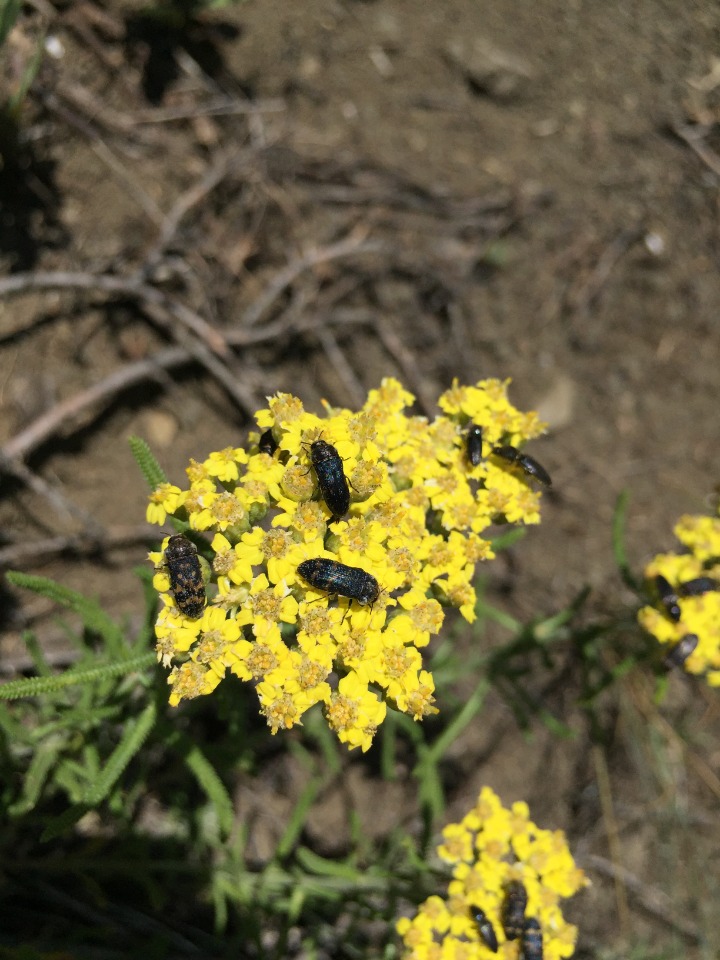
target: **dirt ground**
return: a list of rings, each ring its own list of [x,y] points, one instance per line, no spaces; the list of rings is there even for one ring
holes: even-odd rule
[[[453,378],[512,377],[511,398],[522,409],[538,408],[551,429],[532,449],[554,477],[540,526],[487,572],[490,598],[522,621],[559,610],[589,583],[588,616],[621,614],[631,602],[613,563],[610,534],[616,496],[631,491],[626,545],[634,568],[673,545],[672,525],[682,513],[707,511],[716,484],[720,371],[719,193],[720,9],[715,2],[538,0],[420,4],[399,0],[306,0],[302,4],[252,0],[197,19],[185,32],[141,17],[139,4],[39,3],[10,38],[3,78],[15,83],[41,26],[47,25],[49,46],[21,119],[21,140],[0,173],[0,269],[7,278],[33,270],[127,278],[121,289],[26,288],[17,296],[0,286],[0,431],[7,470],[0,509],[2,562],[97,593],[114,613],[137,619],[142,590],[131,569],[145,559],[145,487],[126,446],[131,433],[147,437],[171,479],[182,483],[187,460],[244,440],[252,407],[277,390],[295,393],[313,410],[322,399],[353,407],[385,375],[403,379],[426,413]],[[580,858],[603,857],[592,886],[570,914],[581,927],[578,957],[715,957],[720,925],[710,906],[717,894],[720,711],[716,694],[678,680],[659,713],[640,682],[617,696],[612,747],[602,758],[589,750],[586,732],[562,742],[538,728],[530,740],[515,729],[508,707],[494,696],[482,723],[456,743],[451,812],[460,814],[484,782],[508,801],[526,798],[541,825],[566,829]],[[66,649],[49,603],[7,592],[2,647],[6,676],[26,665],[19,633],[31,626],[61,663]],[[48,422],[60,403],[175,344],[203,361],[176,365]],[[584,731],[571,691],[553,691],[555,709]],[[377,787],[355,766],[352,791],[359,810]],[[188,331],[183,307],[212,326]],[[391,829],[395,796],[375,830]],[[69,538],[78,548],[57,552],[55,538]]]

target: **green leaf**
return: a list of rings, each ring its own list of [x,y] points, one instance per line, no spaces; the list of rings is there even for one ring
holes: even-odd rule
[[[87,669],[70,669],[61,674],[51,677],[40,677],[16,680],[0,685],[0,700],[10,700],[25,697],[32,697],[54,692],[73,685],[84,684],[119,676],[150,667],[156,660],[155,652],[146,652],[141,655],[108,663]]]
[[[21,7],[21,0],[0,0],[0,46],[4,43],[10,31],[14,25],[20,13]]]
[[[24,631],[22,637],[29,655],[31,658],[36,673],[41,676],[48,676],[52,675],[52,669],[48,663],[44,653],[35,635],[32,631]]]
[[[69,831],[88,811],[87,807],[80,805],[74,805],[66,810],[61,814],[51,819],[47,824],[40,837],[41,842],[46,842],[68,833]]]
[[[143,475],[151,490],[154,491],[160,485],[168,482],[165,474],[153,454],[149,446],[145,440],[136,436],[130,436],[129,441],[132,453]]]
[[[96,600],[91,599],[78,592],[63,586],[48,578],[26,574],[18,571],[8,571],[5,575],[11,584],[31,590],[78,614],[87,630],[100,635],[110,647],[124,647],[124,636],[122,630],[105,612]]]
[[[28,91],[40,68],[45,50],[45,39],[44,35],[37,40],[33,54],[22,73],[18,87],[16,91],[12,96],[8,98],[8,108],[11,114],[18,115]]]
[[[40,744],[34,753],[26,774],[23,786],[22,798],[8,808],[8,812],[12,817],[27,813],[36,806],[42,789],[64,743],[63,738],[55,737]]]
[[[625,549],[625,534],[626,518],[630,495],[628,490],[623,490],[617,498],[612,524],[612,547],[615,560],[624,583],[636,593],[640,593],[640,586],[629,565]]]
[[[198,783],[215,809],[220,828],[224,836],[228,836],[232,829],[234,818],[233,804],[228,791],[214,768],[197,746],[193,746],[185,756],[185,761],[188,767],[194,775]]]
[[[508,548],[525,537],[527,532],[526,528],[519,527],[494,536],[490,538],[493,549],[496,553],[500,551]]]
[[[289,854],[301,833],[305,823],[307,814],[323,785],[324,779],[320,777],[315,777],[304,788],[293,810],[283,834],[278,843],[275,853],[277,858],[282,859]]]
[[[483,678],[470,695],[459,712],[455,715],[449,724],[435,740],[428,752],[428,756],[434,763],[439,762],[452,743],[470,723],[481,710],[487,693],[491,685],[487,679]]]
[[[483,598],[478,597],[476,601],[475,610],[477,616],[496,622],[510,631],[517,634],[522,630],[522,624],[509,614],[488,603]]]
[[[569,605],[559,612],[535,624],[533,628],[534,637],[540,643],[548,643],[564,638],[559,632],[560,628],[572,620],[582,608],[591,592],[588,586],[582,588]]]
[[[135,722],[127,727],[120,742],[113,752],[94,785],[87,792],[83,802],[90,807],[94,807],[100,804],[107,796],[125,769],[140,749],[155,723],[157,715],[157,708],[155,703],[150,703],[140,715]]]
[[[299,865],[312,874],[323,877],[330,877],[359,883],[361,878],[358,869],[354,866],[345,862],[325,858],[305,847],[300,847],[297,851],[297,860]]]

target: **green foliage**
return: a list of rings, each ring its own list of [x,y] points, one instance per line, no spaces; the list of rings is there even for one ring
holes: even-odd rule
[[[629,505],[629,491],[625,490],[618,496],[613,516],[612,531],[612,544],[616,565],[621,576],[626,585],[635,592],[639,592],[639,584],[629,565],[625,549],[625,530],[627,510]]]
[[[98,771],[92,783],[88,786],[82,802],[90,808],[100,804],[108,795],[129,763],[138,752],[151,731],[157,716],[157,706],[151,702],[144,709],[137,720],[127,722],[120,742],[110,756],[102,769]]]
[[[100,929],[119,909],[127,921],[135,908],[132,895],[118,903],[116,887],[143,892],[142,900],[162,908],[169,921],[155,928],[155,936],[169,948],[181,942],[172,928],[186,924],[187,907],[206,896],[214,911],[215,935],[192,928],[184,945],[216,955],[285,957],[293,927],[331,930],[339,913],[347,915],[351,937],[360,941],[368,918],[384,918],[389,942],[400,890],[430,893],[432,880],[409,838],[401,832],[382,850],[376,849],[355,822],[347,855],[324,857],[304,841],[312,805],[345,774],[348,759],[319,717],[309,716],[307,742],[289,739],[282,745],[308,777],[286,815],[269,856],[260,864],[247,852],[251,836],[239,820],[230,786],[243,768],[248,776],[269,745],[268,729],[239,701],[236,691],[215,698],[211,708],[192,704],[169,716],[162,679],[152,667],[156,655],[146,647],[155,609],[150,608],[136,638],[105,614],[97,602],[48,579],[11,573],[8,581],[50,599],[77,619],[78,628],[68,627],[75,649],[75,661],[60,673],[50,668],[33,634],[24,635],[37,675],[0,685],[0,800],[9,828],[0,844],[0,854],[8,864],[4,889],[22,900],[26,873],[14,870],[10,846],[36,850],[33,897],[41,890],[47,910],[39,943],[55,948],[68,924],[65,909],[53,920],[52,903],[68,905],[66,889],[93,914]],[[114,958],[144,948],[142,921],[134,934],[131,922]],[[216,711],[227,730],[220,738],[202,736],[203,711]],[[159,840],[141,826],[150,796],[157,809]],[[276,931],[276,947],[269,953],[265,942],[268,930]],[[70,925],[74,937],[85,943],[81,927]],[[428,751],[427,765],[439,760]],[[147,602],[154,605],[155,595],[148,590]]]
[[[104,611],[97,601],[86,597],[80,593],[63,586],[47,578],[25,574],[17,571],[9,571],[6,575],[10,584],[30,590],[79,615],[84,626],[90,633],[97,634],[107,645],[111,652],[119,652],[125,647],[124,632]]]
[[[21,0],[0,0],[0,46],[4,43],[8,35],[18,18],[20,13],[22,4]]]
[[[11,681],[0,686],[0,700],[10,700],[28,697],[34,697],[56,692],[66,687],[91,683],[102,680],[108,680],[149,667],[156,659],[154,653],[147,653],[85,669],[72,668],[58,675]]]
[[[18,122],[20,112],[30,87],[40,68],[44,52],[44,35],[37,38],[31,56],[25,65],[19,80],[14,89],[4,96],[0,95],[0,116],[5,121],[3,126],[9,128],[0,139],[0,154],[8,149],[7,144],[15,140],[17,131],[13,129]],[[21,0],[0,0],[0,56],[2,56],[4,45],[10,32],[19,18],[22,8]],[[3,139],[6,143],[3,149]]]
[[[149,446],[145,440],[136,436],[130,436],[129,442],[133,455],[151,491],[153,491],[161,484],[167,482],[167,477],[152,453]]]
[[[147,949],[147,924],[151,922],[157,955],[249,956],[285,960],[299,930],[308,956],[317,955],[322,942],[336,958],[397,957],[392,926],[406,904],[416,904],[435,891],[439,867],[429,854],[450,800],[448,775],[463,739],[483,715],[491,691],[502,694],[523,729],[541,723],[556,737],[575,736],[549,696],[558,683],[574,684],[575,698],[585,710],[594,739],[604,738],[601,697],[612,693],[631,670],[652,662],[630,611],[600,620],[587,615],[588,590],[582,590],[562,611],[541,612],[527,623],[491,603],[480,583],[473,630],[457,626],[434,644],[429,657],[440,714],[417,724],[407,715],[391,712],[380,731],[374,756],[348,758],[316,708],[306,715],[304,728],[272,739],[258,714],[255,695],[228,680],[214,695],[171,712],[165,703],[165,674],[154,669],[152,638],[156,598],[147,568],[141,568],[145,610],[134,635],[105,613],[98,602],[46,578],[10,572],[8,582],[51,600],[77,621],[69,629],[75,652],[73,663],[59,673],[49,665],[33,633],[23,636],[36,674],[0,685],[0,801],[8,827],[0,846],[8,895],[29,906],[40,893],[46,906],[39,945],[47,950],[69,940],[83,949],[95,943],[80,921],[66,918],[71,904],[93,916],[93,929],[112,928],[117,916],[124,918],[122,944],[103,944],[110,960]],[[368,762],[375,763],[373,789],[406,789],[411,804],[399,821],[421,820],[420,836],[399,825],[379,840],[361,826],[368,810],[355,805],[320,829],[330,841],[339,830],[345,839],[331,854],[317,844],[317,807]],[[264,819],[247,813],[254,786],[267,792],[274,765],[300,779],[286,804],[281,780]],[[623,548],[626,501],[619,502],[612,542],[621,576],[628,584],[632,577]],[[131,448],[151,488],[165,478],[145,442],[133,438]],[[12,849],[28,850],[31,865],[13,863]],[[513,545],[516,531],[494,540],[496,551]],[[276,826],[262,846],[264,820]]]

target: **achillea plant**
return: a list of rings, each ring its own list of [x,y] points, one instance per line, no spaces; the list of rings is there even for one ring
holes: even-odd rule
[[[455,385],[438,400],[443,413],[432,422],[404,412],[414,399],[396,380],[386,379],[358,413],[326,406],[325,418],[305,411],[297,397],[279,393],[255,416],[259,429],[249,449],[226,448],[188,466],[189,489],[160,482],[150,497],[147,520],[162,525],[171,516],[179,528],[213,536],[205,551],[211,559],[211,600],[195,619],[182,613],[175,600],[196,596],[191,559],[168,571],[164,550],[150,555],[157,568],[154,583],[164,602],[156,624],[158,658],[171,669],[171,704],[212,692],[228,672],[255,683],[262,710],[273,732],[293,727],[316,702],[323,702],[328,723],[344,743],[367,750],[389,704],[418,720],[435,712],[433,676],[424,668],[420,651],[442,627],[445,606],[456,606],[467,621],[474,621],[476,596],[472,584],[476,564],[494,557],[487,529],[495,523],[539,523],[540,493],[520,458],[508,460],[507,453],[545,430],[535,413],[520,413],[507,400],[507,383],[490,379],[468,387]],[[342,517],[347,499],[342,472],[350,483],[350,505]],[[472,458],[467,447],[468,427],[474,424]]]
[[[676,666],[696,675],[705,674],[709,684],[720,687],[720,518],[706,515],[684,515],[676,524],[674,532],[686,549],[683,553],[658,554],[646,567],[645,574],[657,599],[657,604],[644,606],[637,615],[641,626],[667,648],[666,664]]]
[[[437,848],[439,857],[452,867],[452,878],[448,885],[446,897],[432,896],[422,903],[414,917],[398,920],[397,928],[405,947],[404,960],[489,960],[494,957],[515,960],[525,955],[524,943],[532,931],[542,939],[542,957],[546,960],[557,960],[573,955],[578,929],[564,920],[559,901],[573,895],[589,883],[583,871],[575,866],[563,832],[541,829],[530,820],[528,805],[519,801],[506,810],[493,790],[484,786],[475,805],[460,822],[448,825],[443,831],[443,841]]]

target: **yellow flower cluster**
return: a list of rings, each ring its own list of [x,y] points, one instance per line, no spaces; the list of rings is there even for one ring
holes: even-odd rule
[[[262,710],[273,732],[292,727],[314,703],[323,702],[327,720],[342,742],[367,750],[389,703],[418,720],[435,711],[433,677],[423,666],[420,651],[443,624],[443,606],[456,606],[468,622],[475,620],[475,593],[471,583],[477,562],[493,557],[491,540],[480,535],[497,522],[538,523],[540,495],[526,476],[501,457],[488,456],[472,467],[465,452],[465,429],[471,421],[482,428],[489,454],[493,444],[519,444],[544,432],[537,415],[518,412],[507,400],[507,382],[487,380],[466,388],[455,385],[439,399],[444,414],[431,421],[404,412],[415,400],[397,381],[387,378],[359,412],[327,407],[324,419],[305,411],[297,397],[279,393],[255,416],[262,434],[251,435],[254,447],[224,449],[188,466],[189,489],[163,484],[149,497],[148,521],[163,525],[168,515],[185,522],[192,531],[211,532],[212,579],[217,585],[210,605],[197,620],[184,616],[175,604],[162,551],[149,555],[156,565],[154,584],[165,602],[156,623],[158,657],[171,669],[171,704],[211,692],[228,671],[255,683]],[[378,596],[373,604],[365,606],[309,585],[297,571],[300,563],[322,560],[362,569],[378,582]],[[309,447],[317,439],[335,447],[352,492],[346,516],[334,519],[319,493]]]
[[[695,675],[705,674],[709,684],[720,687],[720,568],[720,518],[707,515],[684,515],[676,524],[674,532],[686,549],[684,553],[670,553],[657,555],[646,568],[645,575],[654,586],[657,576],[665,578],[674,598],[674,616],[668,609],[673,603],[663,603],[659,596],[657,606],[645,606],[639,611],[638,618],[642,627],[670,650],[669,661]],[[699,593],[693,592],[693,584],[701,588]]]
[[[559,960],[573,954],[578,928],[565,922],[559,904],[561,899],[570,897],[588,883],[583,871],[575,866],[563,832],[540,829],[530,820],[527,803],[517,801],[507,810],[490,787],[483,787],[476,804],[459,823],[450,824],[443,830],[443,841],[437,849],[441,859],[452,866],[452,878],[449,883],[446,898],[431,896],[422,904],[414,917],[401,919],[396,925],[405,945],[404,960],[517,960],[522,954],[522,934],[516,939],[507,938],[503,921],[508,905],[508,886],[521,884],[528,895],[524,917],[537,919],[542,935],[544,960]],[[490,924],[497,943],[497,953],[489,947],[477,919],[481,910],[483,922]]]

